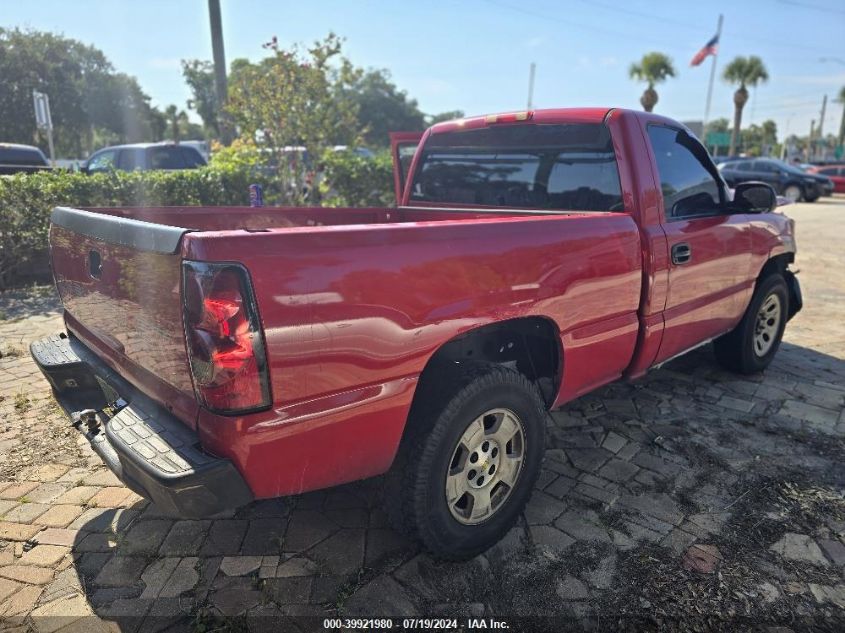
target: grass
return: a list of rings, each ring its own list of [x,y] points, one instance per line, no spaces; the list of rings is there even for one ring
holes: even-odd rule
[[[32,405],[31,401],[27,395],[20,391],[15,397],[14,404],[15,411],[20,414],[26,413],[30,409]]]

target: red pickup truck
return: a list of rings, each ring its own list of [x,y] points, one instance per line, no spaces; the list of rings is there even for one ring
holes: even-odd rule
[[[59,401],[108,466],[132,489],[179,517],[213,516],[259,499],[298,494],[386,473],[385,504],[391,519],[441,557],[472,556],[498,540],[522,512],[541,468],[547,411],[614,380],[637,378],[653,367],[711,340],[720,363],[741,373],[763,371],[777,350],[786,323],[802,305],[798,282],[788,267],[794,259],[793,221],[776,211],[776,197],[768,185],[746,182],[730,192],[701,144],[679,123],[651,114],[618,109],[560,109],[484,116],[437,124],[422,135],[395,135],[396,208],[158,208],[54,209],[50,234],[52,264],[67,331],[33,343],[30,351],[53,387]]]

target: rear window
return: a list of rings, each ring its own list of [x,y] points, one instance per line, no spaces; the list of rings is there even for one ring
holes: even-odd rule
[[[430,136],[424,147],[411,191],[411,200],[440,203],[460,203],[522,208],[588,211],[623,211],[623,205],[617,165],[608,129],[602,124],[521,124],[435,134]]]
[[[0,145],[0,164],[9,165],[40,166],[44,166],[48,165],[46,158],[41,151],[35,148],[4,147]]]

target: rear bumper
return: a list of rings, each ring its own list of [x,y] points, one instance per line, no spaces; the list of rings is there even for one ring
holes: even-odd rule
[[[78,340],[63,333],[33,342],[30,347],[32,357],[52,386],[57,400],[103,461],[129,488],[153,502],[163,511],[184,518],[210,517],[242,506],[253,500],[253,495],[243,478],[230,460],[218,458],[203,452],[197,434],[114,372]]]

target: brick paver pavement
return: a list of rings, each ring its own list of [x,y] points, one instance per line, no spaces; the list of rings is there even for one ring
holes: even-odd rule
[[[719,370],[709,349],[698,350],[632,384],[613,384],[550,415],[549,448],[535,494],[516,528],[495,548],[465,564],[436,562],[386,525],[379,503],[379,479],[282,500],[257,502],[230,517],[201,521],[175,521],[127,490],[110,474],[59,412],[26,350],[29,341],[61,328],[60,310],[50,289],[0,294],[0,622],[27,630],[142,630],[171,628],[204,630],[228,624],[268,625],[270,616],[485,616],[560,615],[613,629],[619,618],[645,618],[664,627],[731,627],[741,618],[808,630],[820,624],[835,630],[845,608],[845,280],[845,197],[790,208],[798,223],[799,263],[807,307],[790,325],[776,361],[763,376],[738,377]],[[307,619],[290,623],[307,629]]]

